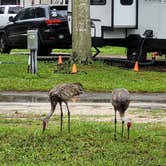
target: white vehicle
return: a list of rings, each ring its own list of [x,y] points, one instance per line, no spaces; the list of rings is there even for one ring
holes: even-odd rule
[[[21,8],[22,10],[22,7],[18,5],[0,5],[0,27],[5,25],[8,24],[9,20],[8,20],[10,16],[14,16],[13,17],[18,13],[18,10],[19,12]]]
[[[102,46],[106,45],[115,46],[121,46],[127,48],[127,59],[132,60],[146,61],[147,52],[151,52],[156,51],[160,53],[160,55],[166,54],[166,24],[165,20],[166,12],[166,0],[90,0],[90,13],[92,25],[91,30],[92,41],[94,46]],[[68,20],[70,29],[71,31],[72,0],[68,0]]]

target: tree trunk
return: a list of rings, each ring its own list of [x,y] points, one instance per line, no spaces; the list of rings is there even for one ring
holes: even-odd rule
[[[77,63],[82,63],[86,64],[90,63],[92,59],[91,46],[91,37],[90,12],[90,1],[88,0],[73,0],[72,3],[72,14],[73,12],[72,19],[72,54],[71,58],[72,62]]]

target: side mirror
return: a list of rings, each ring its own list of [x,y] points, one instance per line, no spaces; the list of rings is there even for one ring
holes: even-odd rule
[[[13,16],[10,16],[9,18],[9,22],[15,22],[15,20]]]

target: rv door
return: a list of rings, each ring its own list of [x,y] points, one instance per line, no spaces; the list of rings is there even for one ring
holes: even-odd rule
[[[116,28],[136,28],[137,26],[137,19],[138,15],[137,14],[138,3],[137,1],[139,0],[113,0],[113,27]]]

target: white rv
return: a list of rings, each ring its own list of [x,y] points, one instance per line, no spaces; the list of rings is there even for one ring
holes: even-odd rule
[[[91,30],[92,40],[94,46],[101,46],[105,45],[116,46],[122,46],[127,48],[127,58],[130,60],[136,60],[139,56],[139,61],[145,61],[147,52],[156,51],[160,52],[160,54],[166,54],[166,23],[165,19],[166,15],[166,0],[90,0],[91,5],[90,6],[90,13],[92,25]],[[69,17],[68,15],[69,21],[69,25],[71,25],[72,5],[72,0],[69,0],[68,9]]]
[[[64,6],[62,5],[67,5],[67,0],[20,0],[20,4],[25,7],[27,7],[38,4],[54,4],[60,5]]]

